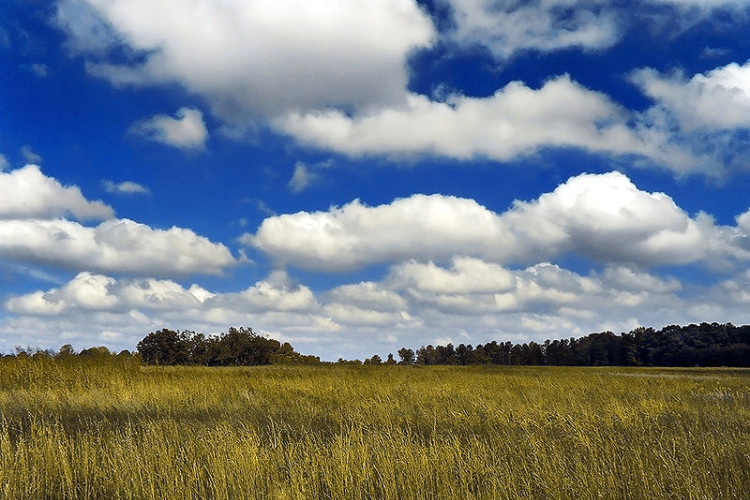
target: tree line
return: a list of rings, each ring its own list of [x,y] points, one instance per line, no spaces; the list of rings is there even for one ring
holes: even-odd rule
[[[592,334],[579,338],[548,340],[540,344],[535,342],[519,344],[494,341],[476,346],[461,344],[456,347],[452,345],[423,346],[416,350],[403,348],[398,351],[398,364],[411,365],[480,365],[484,364],[505,365],[603,366],[729,366],[750,367],[750,325],[736,327],[732,324],[703,323],[684,326],[671,325],[657,331],[652,328],[638,328],[628,333],[615,334],[610,331]],[[365,360],[365,364],[378,364],[382,362],[378,356]]]
[[[404,347],[397,351],[398,361],[391,352],[385,361],[377,354],[363,361],[339,359],[337,364],[366,365],[540,365],[563,366],[662,366],[666,367],[717,366],[750,367],[750,325],[736,326],[730,324],[703,323],[684,326],[671,325],[661,329],[639,328],[618,335],[610,331],[594,333],[578,338],[547,340],[542,343],[532,342],[520,344],[493,341],[485,344],[433,345],[422,346],[416,350]],[[249,327],[229,328],[227,333],[207,336],[201,333],[164,329],[147,334],[138,344],[136,353],[124,350],[116,354],[104,346],[88,348],[76,353],[71,345],[66,344],[58,351],[16,347],[16,353],[5,356],[65,359],[74,357],[98,359],[109,358],[139,358],[144,364],[161,365],[245,366],[276,364],[325,364],[316,356],[300,354],[287,342],[283,343],[257,334]]]

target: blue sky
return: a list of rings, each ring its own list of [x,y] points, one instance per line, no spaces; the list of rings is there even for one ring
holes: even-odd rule
[[[213,333],[244,325],[324,359],[363,357],[434,343],[523,342],[703,321],[746,323],[750,292],[750,37],[750,1],[712,0],[576,1],[408,0],[6,0],[0,12],[0,352],[18,346],[132,348],[147,333],[164,327]]]

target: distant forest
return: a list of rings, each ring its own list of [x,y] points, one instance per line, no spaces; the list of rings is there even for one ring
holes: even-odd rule
[[[398,354],[404,364],[440,365],[472,365],[483,364],[516,365],[595,366],[739,366],[750,367],[750,325],[737,327],[731,324],[702,323],[685,326],[670,325],[658,331],[651,328],[638,328],[628,333],[615,334],[611,332],[593,333],[577,339],[547,340],[541,344],[534,342],[519,344],[492,342],[475,346],[461,344],[455,347],[451,344],[444,346],[424,346],[414,351],[410,349],[400,349]]]
[[[593,333],[580,338],[548,340],[542,343],[531,342],[520,344],[493,341],[486,344],[429,345],[414,349],[404,347],[397,351],[398,360],[391,352],[385,361],[377,354],[363,361],[339,359],[337,363],[359,365],[540,365],[563,366],[651,366],[668,367],[719,366],[750,367],[750,325],[736,326],[730,324],[702,323],[685,326],[670,325],[657,331],[652,328],[638,328],[628,333],[615,334],[611,332]],[[137,344],[137,352],[122,351],[116,356],[121,358],[137,356],[144,364],[155,365],[247,366],[277,364],[325,364],[318,357],[299,353],[288,343],[283,343],[257,334],[250,328],[229,328],[227,333],[208,336],[190,331],[179,332],[167,329],[149,333]],[[88,348],[76,353],[70,345],[63,345],[58,352],[16,348],[15,356],[67,358],[72,356],[100,358],[114,356],[105,346]]]
[[[615,334],[611,332],[593,333],[584,337],[517,344],[495,341],[482,345],[454,345],[423,346],[417,349],[403,348],[397,351],[398,360],[390,353],[385,361],[378,354],[364,360],[365,364],[437,365],[486,365],[631,366],[750,366],[750,325],[736,327],[732,324],[702,323],[685,326],[668,326],[658,331],[651,328],[639,328],[627,333]],[[229,333],[209,337],[191,332],[178,333],[167,329],[148,334],[137,346],[144,363],[165,365],[182,364],[214,366],[295,363],[316,364],[321,362],[318,357],[297,353],[289,343],[282,343],[256,334],[249,328],[230,328]],[[363,361],[339,359],[338,363],[359,364]]]

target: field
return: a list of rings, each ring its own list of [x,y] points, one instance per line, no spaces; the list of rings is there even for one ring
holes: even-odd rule
[[[308,367],[278,366],[244,368],[143,367],[131,360],[112,360],[0,358],[0,498],[184,499],[293,498],[443,499],[464,498],[636,498],[715,499],[748,497],[750,489],[750,371],[726,369],[639,369],[627,368],[331,366]]]

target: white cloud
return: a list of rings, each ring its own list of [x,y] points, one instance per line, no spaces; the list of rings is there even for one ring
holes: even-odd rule
[[[255,235],[246,234],[240,239],[243,243],[257,247],[280,261],[311,269],[340,270],[357,268],[371,263],[403,260],[418,255],[426,259],[444,259],[467,248],[475,248],[477,252],[488,251],[487,243],[502,240],[502,227],[494,214],[471,200],[435,195],[429,196],[416,195],[378,207],[368,207],[356,201],[339,208],[333,208],[327,212],[301,213],[266,218]]]
[[[1,172],[10,166],[10,165],[6,157],[2,154],[0,154],[0,172]]]
[[[546,260],[572,252],[600,262],[630,263],[642,266],[686,264],[696,262],[714,263],[725,260],[749,260],[750,253],[739,244],[741,238],[737,228],[716,226],[706,213],[690,218],[667,194],[642,192],[624,174],[613,172],[599,175],[583,174],[572,178],[553,191],[530,202],[517,201],[506,213],[497,214],[471,200],[439,195],[416,195],[376,207],[368,207],[356,200],[342,207],[333,207],[327,212],[302,212],[269,217],[263,221],[256,234],[246,234],[240,239],[244,244],[256,247],[281,263],[317,270],[348,270],[376,263],[410,260],[445,262],[457,255],[472,256],[499,263],[528,263]]]
[[[643,272],[631,267],[619,266],[612,266],[605,269],[600,277],[601,281],[608,287],[614,290],[618,290],[634,292],[650,292],[659,293],[676,292],[682,289],[681,283],[677,279],[673,278],[663,279]]]
[[[403,155],[432,154],[461,159],[484,157],[505,161],[549,147],[576,147],[600,153],[646,156],[678,171],[699,168],[694,159],[668,145],[668,135],[657,130],[634,127],[626,122],[633,117],[603,94],[584,88],[565,75],[547,81],[540,89],[533,89],[520,82],[511,82],[491,96],[483,98],[454,96],[447,102],[430,101],[426,96],[411,94],[405,107],[380,109],[354,116],[332,109],[302,114],[291,114],[275,121],[276,127],[304,143],[337,151],[353,156],[372,154]]]
[[[598,50],[612,47],[620,38],[618,15],[606,2],[587,0],[572,2],[568,0],[536,0],[521,2],[506,0],[450,0],[457,28],[450,35],[451,39],[461,44],[486,46],[498,60],[506,60],[521,50],[554,51],[573,47],[577,48]]]
[[[63,186],[55,179],[44,175],[37,165],[28,165],[22,168],[7,172],[0,171],[0,219],[21,219],[26,218],[45,219],[71,215],[79,220],[96,219],[111,219],[114,215],[113,209],[100,201],[88,201],[82,194],[79,188],[74,186]]]
[[[542,341],[548,338],[566,338],[604,330],[626,331],[641,325],[660,327],[668,324],[695,321],[744,321],[749,297],[750,274],[745,272],[712,286],[683,288],[675,278],[663,278],[628,267],[608,266],[601,272],[584,275],[550,264],[542,263],[515,270],[477,259],[456,256],[448,266],[414,262],[395,264],[382,282],[359,282],[315,294],[308,287],[293,282],[284,272],[276,272],[242,291],[225,293],[212,292],[196,284],[185,287],[171,280],[115,278],[83,271],[63,286],[8,298],[4,305],[9,314],[0,320],[0,347],[22,331],[30,344],[53,348],[71,341],[84,348],[106,340],[107,345],[131,349],[148,332],[165,327],[214,333],[233,325],[249,325],[261,332],[273,332],[275,338],[291,342],[297,349],[331,358],[371,356],[374,351],[384,355],[403,346],[412,347],[434,343],[436,337],[457,339],[469,343],[511,340],[515,342]],[[121,335],[107,339],[106,332],[116,332]]]
[[[680,7],[699,7],[704,9],[723,8],[744,8],[750,6],[750,2],[746,0],[648,0],[649,2],[659,4],[659,3],[670,4]]]
[[[364,309],[353,305],[338,303],[333,303],[328,305],[324,309],[325,313],[331,317],[333,321],[339,324],[350,326],[364,327],[401,326],[412,324],[411,317],[406,313],[391,312],[368,309]]]
[[[187,291],[174,281],[153,279],[121,280],[88,272],[81,272],[65,285],[45,292],[40,291],[9,299],[5,306],[10,312],[34,315],[72,314],[93,311],[105,311],[127,313],[134,309],[149,311],[189,309],[197,306],[214,296],[195,284]]]
[[[217,303],[225,307],[234,307],[238,310],[246,310],[250,312],[289,311],[296,311],[303,312],[315,310],[317,306],[317,301],[309,287],[294,284],[283,271],[275,271],[265,280],[257,282],[254,286],[235,294],[226,294],[221,300],[217,299]]]
[[[372,326],[383,326],[387,325],[404,327],[408,325],[412,327],[418,325],[409,314],[407,301],[395,291],[384,285],[373,282],[361,282],[359,283],[339,286],[328,292],[328,301],[323,310],[337,323],[353,326],[367,327]]]
[[[733,278],[720,283],[712,289],[713,300],[722,304],[733,305],[746,308],[750,303],[750,269]],[[743,324],[747,322],[743,320]]]
[[[147,188],[137,183],[131,181],[127,181],[116,183],[110,180],[103,180],[102,184],[104,188],[108,193],[119,194],[150,194],[150,190]]]
[[[608,174],[583,174],[570,179],[550,193],[544,194],[532,202],[515,202],[513,209],[503,214],[504,221],[520,239],[522,251],[549,252],[550,256],[571,251],[605,262],[632,262],[645,265],[664,264],[683,264],[700,260],[711,253],[712,240],[719,235],[712,220],[703,213],[692,219],[664,193],[649,193],[639,190],[624,174],[613,172]]]
[[[399,101],[407,84],[406,58],[412,50],[432,44],[434,29],[427,15],[412,0],[351,0],[346,2],[275,0],[227,0],[220,2],[184,2],[179,0],[62,0],[57,3],[57,23],[69,34],[71,48],[94,58],[88,66],[91,73],[106,78],[117,85],[130,84],[138,85],[176,82],[208,99],[214,113],[228,122],[241,124],[253,117],[273,115],[295,109],[304,110],[328,106],[362,107]],[[117,64],[107,57],[108,51],[119,44],[140,56],[133,65]]]
[[[35,164],[7,172],[0,171],[0,258],[32,265],[41,264],[78,271],[84,270],[158,275],[219,274],[238,263],[223,244],[214,243],[190,230],[176,227],[166,230],[157,229],[126,219],[116,219],[112,208],[100,201],[88,201],[77,186],[64,186],[57,180],[47,176]],[[105,220],[96,227],[89,227],[65,217],[72,217],[79,220]],[[137,185],[130,182],[109,187],[133,190]]]
[[[750,208],[748,211],[740,215],[736,218],[739,228],[744,231],[745,234],[750,236]]]
[[[467,295],[477,293],[499,293],[511,289],[515,283],[515,279],[512,273],[498,264],[488,263],[478,259],[463,257],[453,257],[451,269],[444,269],[431,262],[424,264],[413,260],[392,267],[390,280],[396,283],[401,287],[417,287],[420,291]]]
[[[355,284],[351,284],[339,286],[331,290],[328,294],[331,302],[345,303],[362,309],[386,312],[394,312],[402,310],[407,307],[406,302],[402,297],[393,291],[374,282],[362,282]]]
[[[415,303],[421,307],[445,314],[471,315],[497,313],[511,313],[521,311],[540,311],[567,308],[587,309],[594,305],[586,302],[608,294],[598,279],[581,276],[548,263],[538,264],[521,271],[512,271],[499,265],[472,258],[458,257],[453,259],[451,267],[447,269],[430,262],[425,264],[414,261],[393,266],[386,282],[395,289],[402,291]]]
[[[410,54],[433,45],[439,36],[429,17],[414,0],[351,0],[347,2],[264,0],[185,3],[178,0],[57,0],[57,23],[68,35],[68,48],[85,57],[87,70],[117,86],[177,84],[205,100],[226,134],[237,137],[258,126],[270,124],[273,130],[293,136],[302,143],[351,155],[438,155],[461,159],[483,157],[505,161],[546,148],[580,148],[594,153],[639,157],[638,163],[682,173],[721,173],[727,157],[713,137],[682,137],[652,113],[644,115],[626,111],[606,95],[582,87],[565,76],[556,77],[538,90],[516,81],[485,97],[454,96],[446,103],[408,92]],[[663,8],[642,2],[635,10],[599,0],[537,0],[519,3],[506,0],[443,0],[454,13],[456,28],[441,34],[451,52],[458,45],[484,45],[501,61],[522,50],[552,51],[569,48],[604,49],[616,44],[624,27],[651,23],[666,11],[682,19],[701,5],[740,8],[741,2],[689,2],[693,9]],[[177,119],[160,115],[135,125],[133,129],[151,139],[179,147],[203,147],[207,136],[202,119],[184,107]],[[289,186],[298,191],[309,185],[311,168],[299,168]],[[734,160],[739,161],[738,145],[732,145]]]
[[[703,74],[696,74],[688,80],[682,74],[663,75],[652,69],[642,69],[633,74],[632,79],[647,95],[656,101],[658,107],[674,116],[682,129],[689,132],[700,128],[723,129],[746,128],[750,127],[750,61],[742,65],[733,63],[715,69]]]
[[[229,293],[213,293],[196,284],[186,288],[173,281],[150,278],[129,279],[113,277],[82,271],[64,286],[12,297],[5,302],[4,307],[13,316],[0,319],[7,336],[28,327],[30,332],[47,324],[47,333],[28,339],[35,345],[59,347],[63,340],[76,340],[85,347],[102,338],[102,334],[114,330],[121,334],[117,339],[107,339],[109,344],[131,349],[147,332],[165,327],[197,330],[213,334],[232,325],[253,325],[259,331],[267,331],[279,327],[286,332],[287,337],[304,328],[307,335],[318,330],[330,332],[340,327],[319,313],[320,306],[309,288],[291,283],[284,273],[272,273],[269,277],[242,291]],[[0,345],[5,340],[0,336]]]
[[[741,16],[749,4],[746,0],[647,0],[640,2],[621,3],[598,0],[529,0],[522,2],[510,0],[441,0],[453,14],[455,27],[443,35],[451,42],[471,47],[476,46],[486,47],[498,61],[504,62],[524,51],[550,52],[574,48],[586,51],[605,50],[619,43],[628,28],[657,31],[676,24],[678,34],[703,21],[708,20],[715,9],[729,10],[734,17]],[[674,8],[660,9],[664,4]]]
[[[200,110],[184,107],[178,110],[174,118],[164,115],[156,115],[149,119],[137,122],[130,127],[130,133],[142,136],[146,139],[182,149],[203,149],[209,136]]]
[[[154,229],[127,219],[114,219],[106,221],[95,227],[87,227],[73,221],[32,219],[28,220],[0,220],[0,258],[23,262],[36,263],[77,270],[165,275],[184,275],[196,273],[221,274],[225,268],[232,266],[237,263],[227,248],[222,244],[214,243],[190,230],[174,227],[167,230]]]

